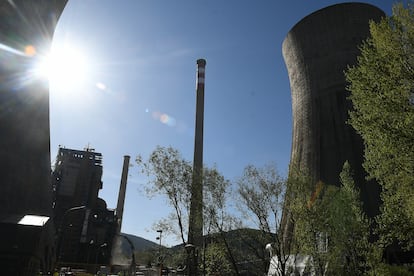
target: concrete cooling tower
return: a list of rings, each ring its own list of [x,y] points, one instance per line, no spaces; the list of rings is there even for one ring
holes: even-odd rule
[[[378,213],[379,202],[379,191],[377,183],[367,183],[362,165],[363,157],[363,145],[362,140],[352,127],[346,124],[351,103],[347,98],[346,83],[344,72],[348,65],[354,65],[359,54],[358,45],[369,36],[369,20],[377,21],[385,16],[384,12],[372,5],[360,3],[344,3],[331,6],[317,11],[305,17],[290,30],[283,43],[283,55],[289,75],[292,99],[293,127],[291,161],[299,170],[308,172],[315,183],[321,181],[326,184],[339,185],[339,175],[346,160],[348,160],[354,172],[354,180],[360,188],[365,211],[371,217]]]
[[[49,51],[56,24],[66,4],[67,0],[42,0],[36,1],[16,0],[0,1],[0,131],[1,135],[0,144],[0,259],[1,275],[38,275],[41,271],[45,273],[51,271],[54,251],[53,247],[54,239],[52,220],[53,213],[52,204],[53,197],[50,174],[49,95],[48,86],[45,80],[39,79],[34,72],[35,64],[39,57]]]

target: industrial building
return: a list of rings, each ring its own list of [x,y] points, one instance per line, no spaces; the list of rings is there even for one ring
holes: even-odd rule
[[[55,237],[52,213],[52,202],[53,198],[50,177],[49,89],[46,81],[35,77],[32,73],[33,67],[38,57],[49,51],[56,24],[66,4],[67,0],[40,0],[34,1],[15,0],[0,2],[0,129],[1,136],[0,143],[0,173],[1,177],[0,192],[0,264],[2,275],[34,275],[38,273],[52,271],[55,253],[54,241]]]
[[[115,215],[115,210],[108,209],[104,200],[98,197],[98,193],[102,186],[101,175],[102,177],[102,154],[96,152],[92,149],[88,148],[82,151],[64,148],[60,147],[58,152],[52,176],[52,183],[54,194],[54,209],[56,228],[58,233],[57,246],[57,267],[73,267],[84,268],[90,272],[95,273],[101,265],[109,265],[110,263],[113,240],[118,228],[118,224]]]
[[[369,20],[378,21],[385,16],[384,12],[373,5],[361,3],[342,3],[319,10],[305,17],[290,30],[283,43],[283,55],[289,76],[292,99],[293,127],[291,157],[291,164],[294,168],[307,173],[313,181],[314,186],[318,181],[330,185],[340,185],[339,175],[342,169],[344,162],[348,160],[354,172],[354,179],[359,187],[365,212],[371,218],[378,214],[380,202],[379,185],[371,180],[369,184],[365,178],[366,174],[362,166],[363,158],[363,140],[347,122],[351,103],[347,98],[346,82],[344,72],[349,65],[354,65],[359,54],[358,46],[369,36]],[[293,229],[285,212],[284,223],[284,229],[288,233]]]

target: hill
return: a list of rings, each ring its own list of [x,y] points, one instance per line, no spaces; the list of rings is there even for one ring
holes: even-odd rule
[[[121,233],[121,235],[126,236],[131,242],[134,246],[136,252],[140,252],[145,251],[149,249],[154,249],[158,247],[159,245],[156,243],[148,240],[141,237],[137,236],[131,234]],[[126,250],[130,250],[130,246],[129,246],[128,242],[124,241],[122,243],[122,247],[125,248],[126,246]]]
[[[154,254],[158,249],[158,244],[154,242],[145,239],[141,237],[137,236],[131,234],[121,233],[122,238],[118,238],[113,245],[113,249],[112,253],[113,263],[118,265],[127,266],[131,264],[132,260],[132,248],[128,240],[133,244],[134,250],[135,262],[138,264],[147,264],[148,262],[152,263],[154,258]]]

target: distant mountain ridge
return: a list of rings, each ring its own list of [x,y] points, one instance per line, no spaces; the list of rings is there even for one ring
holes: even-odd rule
[[[136,252],[140,252],[148,250],[148,249],[157,248],[158,244],[149,240],[145,239],[141,237],[137,236],[131,234],[121,233],[121,235],[126,236],[131,242],[134,246]],[[127,247],[129,250],[129,244],[126,242],[122,242],[122,247]]]
[[[125,233],[121,233],[121,235],[126,236],[133,244],[136,252],[140,252],[145,251],[149,249],[156,249],[160,246],[158,243],[151,241],[135,235]],[[263,233],[261,231],[256,229],[246,228],[240,229],[234,229],[224,233],[231,244],[237,241],[244,235],[245,236],[256,237]],[[130,251],[130,245],[123,239],[122,244],[123,251]],[[216,233],[204,236],[205,239],[214,239],[219,237],[219,233]],[[182,248],[185,244],[179,244],[169,247],[174,250]],[[268,242],[272,242],[271,241],[270,235]],[[257,242],[256,240],[252,242]]]

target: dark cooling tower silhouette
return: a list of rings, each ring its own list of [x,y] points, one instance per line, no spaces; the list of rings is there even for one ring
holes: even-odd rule
[[[0,265],[3,275],[38,275],[40,271],[49,272],[53,265],[54,244],[52,197],[49,126],[49,94],[47,82],[36,76],[33,70],[38,59],[49,51],[56,24],[66,4],[67,0],[40,0],[36,1],[16,0],[0,1],[0,163]]]
[[[331,6],[317,11],[305,17],[290,30],[283,43],[283,55],[289,75],[292,99],[293,125],[291,164],[301,171],[306,171],[315,184],[319,181],[332,185],[340,185],[339,175],[346,160],[348,160],[354,172],[354,179],[360,189],[364,208],[368,216],[372,217],[378,213],[379,203],[379,189],[376,183],[367,182],[362,164],[363,160],[363,141],[351,126],[346,123],[351,106],[351,102],[347,99],[346,83],[344,72],[348,65],[354,65],[359,52],[358,46],[369,36],[369,20],[378,21],[385,16],[384,12],[372,5],[360,3],[344,3]]]

